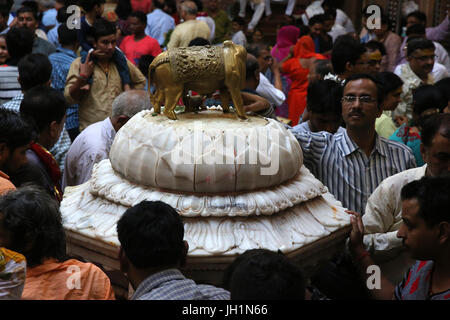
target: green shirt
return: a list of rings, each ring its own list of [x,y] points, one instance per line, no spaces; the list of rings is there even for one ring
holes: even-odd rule
[[[227,13],[223,10],[219,10],[216,16],[214,17],[213,18],[215,22],[215,38],[213,41],[214,44],[218,43],[222,43],[224,41],[228,39],[230,39],[231,27],[231,21],[228,17]]]
[[[378,135],[387,139],[397,130],[397,128],[391,117],[390,117],[383,113],[380,117],[376,119],[375,128]]]

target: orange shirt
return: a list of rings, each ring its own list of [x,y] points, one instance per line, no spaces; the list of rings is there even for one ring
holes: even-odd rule
[[[31,268],[27,268],[26,282],[22,296],[23,300],[114,300],[115,296],[109,279],[103,271],[92,263],[85,263],[72,259],[62,262],[57,262],[56,259],[48,259],[42,264]]]
[[[9,177],[9,176],[4,173],[5,172],[0,171],[0,195],[1,195],[11,190],[15,190],[16,189],[14,185],[10,182]]]

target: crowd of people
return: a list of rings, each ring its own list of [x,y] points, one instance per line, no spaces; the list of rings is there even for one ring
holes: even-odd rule
[[[183,221],[174,208],[162,202],[144,201],[127,210],[117,224],[120,269],[127,277],[134,290],[132,300],[170,299],[423,299],[450,300],[450,78],[450,57],[441,42],[450,36],[449,15],[438,26],[428,27],[426,14],[416,10],[405,13],[405,34],[395,34],[387,15],[382,14],[378,28],[369,27],[366,7],[361,14],[362,28],[358,33],[353,22],[332,0],[311,1],[298,20],[293,17],[295,1],[286,1],[285,24],[278,29],[275,43],[268,43],[258,26],[264,13],[271,17],[270,0],[238,1],[239,13],[221,9],[219,1],[119,0],[114,11],[105,11],[105,0],[25,0],[13,11],[13,0],[0,0],[0,299],[116,299],[109,277],[99,266],[68,257],[66,250],[66,237],[59,208],[66,187],[80,185],[89,180],[95,164],[109,157],[109,151],[117,131],[138,112],[154,108],[147,92],[154,90],[148,80],[149,64],[163,51],[195,45],[220,45],[228,39],[247,48],[245,88],[241,92],[245,111],[281,121],[300,143],[304,157],[304,164],[349,211],[352,228],[345,250],[331,259],[309,279],[305,279],[301,269],[281,253],[262,249],[250,250],[238,257],[225,272],[222,287],[196,283],[182,274],[189,246],[184,239]],[[370,265],[378,265],[382,270],[381,287],[369,290],[366,285]],[[69,6],[78,5],[83,13],[75,29]],[[68,270],[76,269],[81,276],[71,285],[67,284]],[[219,103],[214,95],[201,97],[207,106]],[[252,15],[246,13],[248,4],[253,11]]]

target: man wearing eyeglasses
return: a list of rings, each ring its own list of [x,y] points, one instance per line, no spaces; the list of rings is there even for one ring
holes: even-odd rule
[[[421,38],[411,39],[407,44],[407,63],[397,67],[395,72],[404,82],[402,95],[401,96],[401,101],[398,106],[393,112],[393,119],[398,125],[402,118],[406,117],[406,120],[412,120],[413,102],[413,91],[422,85],[427,84],[431,85],[442,78],[448,77],[450,75],[445,71],[436,79],[432,73],[435,63],[435,46],[432,41]]]
[[[383,93],[380,88],[380,84],[372,76],[365,74],[357,74],[349,77],[345,82],[342,103],[342,116],[347,129],[334,135],[327,132],[320,132],[316,133],[292,131],[301,145],[304,156],[304,164],[313,174],[327,186],[332,194],[347,208],[364,214],[366,203],[368,198],[383,179],[405,170],[416,167],[415,159],[410,149],[402,144],[379,137],[375,130],[375,121],[382,113],[381,103],[383,98]]]

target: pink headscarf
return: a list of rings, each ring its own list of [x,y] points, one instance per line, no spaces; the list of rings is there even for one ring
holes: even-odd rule
[[[278,61],[282,61],[289,53],[290,47],[296,43],[300,34],[300,29],[294,26],[288,25],[290,26],[285,26],[279,29],[277,36],[276,44],[273,48],[271,52],[272,56],[276,58]]]

